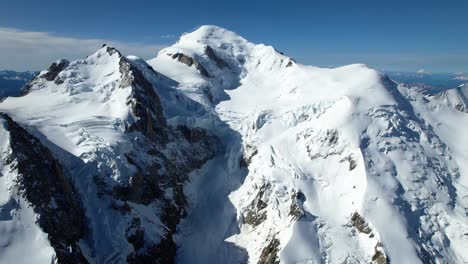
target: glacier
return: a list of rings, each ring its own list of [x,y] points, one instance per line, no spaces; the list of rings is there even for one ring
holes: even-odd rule
[[[30,186],[30,180],[15,181],[14,178],[40,180],[36,174],[29,174],[10,165],[23,157],[12,151],[9,125],[4,125],[0,133],[2,152],[2,175],[0,179],[0,233],[5,234],[0,252],[0,262],[6,262],[19,253],[18,248],[30,248],[33,253],[23,262],[94,263],[439,263],[468,263],[468,150],[467,84],[434,93],[426,93],[416,87],[398,84],[385,75],[363,64],[356,64],[335,68],[320,68],[301,64],[270,46],[252,43],[233,32],[216,26],[203,26],[190,33],[183,34],[175,44],[160,51],[155,58],[148,61],[132,56],[125,56],[116,49],[106,45],[85,59],[71,62],[59,60],[27,84],[24,96],[6,98],[0,105],[4,118],[24,133],[34,147],[51,153],[43,157],[61,168],[60,178],[71,188],[50,194],[48,207],[38,207],[34,197],[17,191],[18,186]],[[83,226],[73,238],[60,243],[62,236],[37,220],[58,217],[44,212],[49,207],[59,212],[71,209],[54,203],[55,196],[68,197]],[[12,225],[26,226],[30,230],[6,231]],[[38,156],[28,148],[21,150],[27,155]],[[12,208],[12,200],[26,206]]]

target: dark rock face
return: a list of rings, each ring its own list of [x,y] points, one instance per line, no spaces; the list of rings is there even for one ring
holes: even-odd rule
[[[373,264],[388,264],[387,259],[385,255],[379,248],[383,247],[381,246],[383,245],[379,242],[375,247],[375,252],[371,259]]]
[[[294,219],[292,220],[297,220],[305,216],[305,212],[303,208],[303,204],[305,200],[305,196],[302,192],[298,191],[295,191],[292,195],[292,202],[290,206],[290,210],[289,215]]]
[[[129,61],[125,57],[121,56],[119,64],[122,77],[120,86],[125,87],[132,86],[133,90],[131,97],[128,101],[128,104],[131,105],[133,112],[137,119],[130,127],[130,131],[141,131],[148,139],[157,141],[163,143],[167,141],[167,129],[166,120],[164,116],[159,96],[156,93],[151,83],[146,80],[140,70]]]
[[[181,53],[175,53],[177,54],[173,54],[172,57],[173,59],[177,59],[178,61],[187,65],[190,67],[191,66],[196,62],[193,58],[188,56]]]
[[[258,264],[279,264],[280,262],[278,256],[280,244],[279,240],[275,238],[273,238],[270,242],[262,251],[259,259]]]
[[[48,81],[53,81],[57,84],[61,84],[64,81],[58,78],[57,77],[61,71],[62,72],[69,64],[69,61],[64,59],[63,59],[53,63],[52,64],[48,69],[46,73],[39,75],[31,80],[27,83],[25,85],[21,90],[21,95],[25,95],[28,94],[33,86],[39,83],[38,80],[42,78]]]
[[[211,136],[207,135],[205,130],[182,126],[177,128],[169,128],[167,145],[177,144],[177,152],[167,154],[163,146],[153,142],[144,140],[136,143],[135,148],[138,152],[131,152],[126,155],[128,162],[137,168],[137,173],[133,176],[128,184],[123,186],[118,186],[113,189],[113,197],[118,200],[131,202],[145,205],[158,206],[160,213],[160,220],[168,228],[167,233],[158,244],[147,243],[144,239],[145,229],[138,224],[138,220],[133,221],[128,231],[127,240],[134,246],[135,251],[126,258],[129,263],[174,263],[176,247],[171,235],[176,232],[176,228],[181,218],[185,216],[187,201],[182,189],[188,180],[188,174],[193,170],[202,166],[205,162],[213,157],[217,141]],[[172,197],[166,197],[164,190],[172,190]],[[127,214],[127,209],[122,213]],[[142,153],[146,153],[142,158]]]
[[[372,231],[365,220],[364,219],[359,213],[355,212],[351,217],[351,220],[352,224],[359,232],[367,234],[371,234]]]
[[[248,167],[251,163],[253,158],[258,154],[258,150],[256,147],[249,145],[247,145],[241,159],[240,160],[240,167]]]
[[[351,217],[351,226],[352,226],[357,229],[357,231],[364,234],[369,235],[370,238],[374,237],[374,234],[368,224],[362,216],[357,212],[355,212]],[[374,254],[371,259],[371,262],[375,264],[387,264],[388,261],[386,255],[385,255],[383,246],[381,242],[377,242],[377,243],[374,248],[375,250]]]
[[[211,60],[215,62],[218,67],[222,69],[228,67],[228,65],[225,61],[218,57],[213,49],[209,46],[209,45],[205,47],[205,53]]]
[[[191,128],[184,126],[173,127],[167,124],[159,98],[153,86],[145,77],[140,68],[121,55],[119,64],[122,76],[120,87],[132,86],[132,93],[128,100],[136,119],[126,132],[127,134],[140,133],[144,135],[133,142],[133,150],[125,155],[127,162],[135,167],[137,171],[127,184],[115,186],[111,191],[113,198],[125,204],[128,200],[133,203],[159,208],[161,221],[168,228],[167,234],[162,237],[160,242],[156,244],[145,239],[146,231],[137,214],[129,225],[126,234],[127,241],[133,246],[135,251],[127,256],[127,262],[132,263],[174,263],[176,247],[171,235],[176,232],[176,227],[180,220],[185,214],[187,203],[183,190],[184,186],[188,180],[188,174],[193,170],[202,166],[205,162],[213,157],[218,143],[214,137],[207,134],[205,130],[198,128]],[[130,205],[128,210],[122,210],[122,214],[134,214]],[[165,190],[172,190],[172,197],[166,197]]]
[[[267,205],[267,195],[265,195],[268,190],[271,186],[269,184],[265,184],[260,187],[260,189],[255,198],[249,206],[244,214],[243,219],[244,223],[248,224],[254,227],[258,226],[259,225],[267,219],[266,209]]]
[[[118,54],[121,59],[123,57],[121,53],[116,49],[112,47],[107,45],[108,44],[103,44],[104,45],[101,47],[106,47],[107,54],[108,52],[110,56],[111,55],[112,55],[116,53]]]
[[[178,61],[187,65],[190,67],[190,66],[195,65],[196,69],[204,76],[208,78],[210,78],[211,77],[207,70],[199,63],[193,58],[182,53],[177,53],[170,56],[174,59],[177,59]]]
[[[73,186],[66,176],[61,165],[52,155],[49,150],[40,143],[40,141],[31,135],[24,129],[17,124],[7,115],[2,113],[0,116],[7,121],[10,138],[11,154],[4,158],[4,162],[9,165],[14,169],[18,171],[18,177],[16,181],[20,194],[29,202],[39,217],[37,221],[39,225],[48,235],[49,240],[56,253],[58,263],[87,263],[77,243],[80,239],[84,237],[86,230],[86,223],[83,210]]]
[[[295,60],[294,59],[290,59],[287,65],[285,66],[288,67],[292,67],[295,62]]]
[[[349,171],[350,171],[354,170],[357,166],[357,162],[353,156],[354,155],[349,155],[339,161],[341,162],[348,161],[349,165]]]
[[[44,78],[48,81],[52,81],[56,79],[56,78],[60,72],[64,70],[69,64],[69,61],[64,59],[60,60],[60,61],[52,63],[52,64],[48,69],[46,73],[38,77],[40,77]],[[59,79],[55,81],[57,81],[60,83]]]

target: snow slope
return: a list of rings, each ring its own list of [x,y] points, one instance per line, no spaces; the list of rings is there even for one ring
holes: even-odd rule
[[[398,86],[382,74],[363,65],[352,65],[331,69],[323,69],[299,64],[268,46],[253,44],[232,32],[213,26],[203,26],[191,33],[183,35],[176,44],[161,51],[155,59],[148,61],[153,68],[175,81],[174,88],[205,106],[207,112],[212,112],[240,138],[227,136],[223,125],[207,126],[218,133],[225,143],[226,151],[218,156],[217,165],[210,164],[194,175],[195,183],[187,189],[195,200],[192,210],[179,227],[179,262],[216,263],[222,260],[238,263],[232,254],[245,258],[251,263],[270,263],[278,261],[286,263],[356,263],[371,262],[384,263],[391,259],[394,263],[460,263],[467,260],[468,256],[461,249],[468,245],[466,211],[466,148],[457,142],[467,142],[467,115],[445,106],[435,112],[420,108],[430,106],[404,97]],[[443,125],[437,125],[441,118],[458,136],[449,135]],[[193,117],[199,124],[212,116],[202,115]],[[243,153],[233,149],[240,144]],[[226,241],[214,245],[208,241]],[[215,177],[222,177],[222,187]],[[240,158],[241,167],[234,167]],[[228,193],[230,200],[222,199]]]
[[[449,89],[439,93],[435,95],[436,99],[443,102],[445,104],[450,107],[452,107],[460,111],[467,112],[468,112],[468,84],[463,84],[454,89]]]
[[[182,126],[174,127],[167,125],[156,90],[152,83],[161,77],[143,61],[135,57],[125,57],[117,50],[108,46],[104,46],[95,53],[82,60],[71,62],[64,60],[57,61],[28,84],[26,96],[9,98],[2,102],[0,108],[36,136],[60,160],[77,190],[86,215],[87,229],[80,238],[79,248],[84,258],[90,263],[139,263],[147,261],[169,262],[174,258],[175,246],[171,237],[180,218],[184,214],[186,203],[182,190],[188,174],[212,157],[214,149],[211,138],[204,130]],[[59,258],[59,262],[68,262]]]
[[[233,32],[214,26],[202,26],[193,32],[182,35],[177,43],[160,51],[157,57],[147,62],[132,56],[126,57],[112,47],[105,46],[85,59],[72,62],[59,60],[28,84],[26,96],[7,99],[0,103],[0,111],[7,113],[46,147],[63,167],[65,176],[77,191],[64,193],[80,200],[86,220],[86,230],[74,237],[72,253],[92,263],[457,263],[467,262],[468,232],[468,194],[466,86],[433,95],[421,92],[417,87],[399,86],[382,74],[360,63],[331,69],[302,65],[270,46],[252,43]],[[36,209],[23,221],[35,231],[27,234],[49,239],[21,241],[21,233],[9,233],[8,238],[19,242],[1,249],[15,254],[15,244],[41,248],[36,252],[48,262],[56,255],[59,262],[65,262],[62,256],[69,257],[56,242],[63,239],[33,219],[34,211],[42,219],[54,216]],[[7,208],[11,193],[2,187],[0,208]],[[2,146],[8,146],[8,128],[0,139]],[[9,186],[10,178],[0,176],[0,186]]]

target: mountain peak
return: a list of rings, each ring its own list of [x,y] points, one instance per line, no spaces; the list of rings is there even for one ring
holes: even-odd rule
[[[324,68],[302,65],[270,46],[251,43],[232,31],[215,26],[203,26],[190,33],[184,34],[177,43],[164,49],[148,63],[136,57],[126,57],[113,47],[105,45],[85,59],[71,62],[57,61],[31,84],[33,88],[29,95],[0,101],[0,109],[35,136],[1,128],[8,118],[0,116],[0,143],[23,134],[32,143],[40,141],[64,168],[56,176],[70,179],[86,217],[84,233],[72,241],[90,263],[296,263],[300,262],[361,263],[444,263],[468,262],[463,250],[468,243],[466,215],[467,177],[466,137],[468,88],[463,86],[432,96],[415,92],[395,83],[385,75],[361,63],[334,68]],[[17,163],[8,157],[21,157],[25,168],[29,163],[27,154],[40,165],[44,151],[34,143],[10,149],[0,146],[0,200],[0,233],[14,215],[10,213],[16,204],[4,194],[10,191],[7,180]],[[42,219],[58,219],[43,210],[36,210]],[[61,243],[51,243],[55,252],[69,245]],[[46,188],[30,188],[24,192],[35,194]],[[29,176],[36,179],[34,166]]]
[[[214,47],[219,47],[223,45],[230,44],[245,44],[249,42],[236,33],[227,29],[212,25],[204,25],[189,33],[185,33],[179,38],[178,44],[183,45],[191,46],[192,45],[210,45]]]

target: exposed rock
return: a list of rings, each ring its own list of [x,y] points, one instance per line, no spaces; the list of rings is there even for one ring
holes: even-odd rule
[[[244,214],[243,219],[244,223],[248,224],[254,227],[258,226],[259,225],[264,221],[265,221],[267,217],[266,212],[264,209],[267,207],[267,203],[266,199],[265,194],[266,190],[271,186],[268,184],[266,184],[261,187],[260,188],[255,198],[246,210]]]
[[[364,219],[359,213],[355,212],[351,217],[351,221],[352,225],[353,226],[360,232],[366,234],[371,234],[372,232],[372,231],[365,220]]]
[[[418,254],[420,258],[424,264],[434,264],[438,263],[434,260],[434,256],[423,247],[420,247],[418,250]]]
[[[147,81],[139,69],[124,57],[121,56],[119,64],[120,68],[119,69],[122,75],[121,86],[122,87],[132,86],[132,93],[131,98],[127,103],[131,105],[133,113],[138,118],[130,127],[130,131],[141,131],[145,136],[162,144],[167,143],[167,127],[166,120],[164,116],[159,96],[156,93],[151,83]],[[108,51],[112,52],[113,48],[108,47]]]
[[[96,175],[93,177],[93,181],[97,188],[97,193],[98,197],[102,197],[104,195],[109,194],[109,190],[108,190],[106,182],[102,175]]]
[[[276,49],[274,49],[276,52],[282,55],[284,55],[284,53],[283,52]]]
[[[295,221],[299,219],[305,215],[305,212],[302,206],[305,200],[305,196],[302,192],[298,191],[295,191],[292,195],[291,200],[293,201],[292,202],[290,206],[290,210],[289,215],[292,216],[294,222]]]
[[[164,146],[149,140],[135,141],[135,152],[130,152],[125,155],[129,163],[136,167],[137,171],[132,177],[128,184],[114,187],[112,196],[121,201],[131,201],[135,203],[146,205],[155,205],[160,211],[160,220],[167,228],[167,234],[162,237],[160,242],[156,244],[144,240],[145,229],[130,226],[127,236],[128,240],[136,250],[127,257],[128,263],[172,263],[175,256],[176,247],[171,235],[176,232],[176,228],[181,218],[185,216],[187,201],[183,189],[184,185],[188,180],[188,174],[193,170],[202,166],[205,162],[213,157],[217,143],[216,139],[207,134],[205,130],[198,128],[189,128],[185,126],[180,126],[176,128],[167,127],[167,132],[169,136],[167,144],[177,144],[177,152],[167,152]],[[172,196],[168,199],[163,190],[171,190]]]
[[[267,246],[263,249],[259,258],[258,264],[278,264],[280,263],[278,255],[279,251],[280,242],[277,238],[273,238]]]
[[[57,77],[59,73],[65,69],[69,64],[69,61],[64,59],[63,59],[53,63],[52,64],[48,69],[47,72],[42,75],[41,75],[38,77],[44,78],[48,81],[52,81]]]
[[[174,59],[177,59],[178,61],[187,65],[190,67],[190,66],[195,65],[196,69],[204,76],[208,78],[210,78],[211,77],[207,70],[199,63],[193,58],[182,53],[177,53],[170,56]]]
[[[136,203],[140,203],[145,205],[149,205],[154,200],[163,196],[163,193],[161,189],[157,180],[157,176],[153,175],[145,177],[139,172],[130,178],[130,183],[127,185],[114,187],[113,191],[114,197],[115,197],[123,201],[131,201]]]
[[[176,128],[182,133],[182,134],[189,142],[194,143],[199,142],[207,138],[208,136],[205,130],[200,128],[188,128],[187,126],[181,125]]]
[[[59,263],[87,263],[87,261],[81,252],[78,242],[84,237],[86,230],[86,223],[84,213],[73,185],[66,176],[60,163],[54,158],[49,150],[40,143],[40,141],[31,135],[24,129],[14,122],[8,115],[1,113],[0,116],[7,121],[10,138],[11,154],[4,158],[4,163],[10,165],[12,170],[17,170],[18,174],[16,182],[20,194],[30,203],[34,210],[38,215],[37,223],[48,236],[50,242],[56,253],[56,258]]]
[[[339,132],[335,129],[329,129],[322,131],[317,131],[309,129],[297,135],[297,140],[306,140],[306,148],[308,155],[311,160],[314,160],[318,158],[326,158],[332,155],[339,155],[343,154],[344,148],[339,142]]]
[[[375,264],[387,264],[387,259],[385,254],[383,251],[383,246],[379,241],[375,247],[375,252],[373,256],[372,257],[372,263]]]
[[[240,166],[243,167],[248,167],[250,164],[254,156],[256,156],[258,153],[258,149],[255,147],[250,145],[246,145],[244,152],[240,161]]]
[[[132,210],[128,203],[119,201],[112,201],[111,206],[113,209],[119,211],[122,215],[126,215],[130,213]]]
[[[106,47],[106,51],[110,54],[108,55],[112,55],[116,53],[118,54],[121,59],[123,57],[121,53],[116,49],[114,47],[108,46],[105,44],[104,43],[103,47]]]
[[[205,53],[211,60],[215,62],[218,67],[222,69],[222,68],[229,67],[227,63],[216,55],[216,52],[210,47],[212,46],[207,45],[205,48]]]
[[[131,254],[127,257],[127,263],[131,264],[150,263],[175,263],[176,250],[176,246],[172,239],[173,238],[165,238],[160,241],[158,245],[147,246],[147,247],[141,250],[135,252]]]
[[[356,161],[352,155],[348,155],[350,156],[347,156],[341,160],[340,161],[340,162],[347,161],[349,162],[349,171],[350,171],[354,170],[357,166],[357,162]]]
[[[126,233],[126,237],[128,241],[132,244],[135,250],[136,251],[137,251],[143,247],[145,243],[144,238],[144,231],[141,226],[141,222],[139,218],[133,218],[130,227],[127,228]]]
[[[336,130],[327,130],[326,141],[329,146],[331,146],[335,145],[338,141],[338,131]]]
[[[292,67],[293,65],[294,62],[295,64],[295,60],[294,59],[290,59],[287,65],[285,66],[288,67]]]
[[[28,94],[33,86],[39,84],[39,79],[44,79],[48,81],[53,81],[57,84],[61,84],[64,81],[58,78],[57,77],[61,71],[62,72],[69,64],[69,60],[62,59],[58,61],[53,63],[52,64],[45,73],[39,75],[32,79],[27,83],[25,85],[22,89],[21,91],[21,95],[25,95]]]
[[[244,223],[251,225],[254,227],[258,226],[259,225],[264,221],[265,221],[267,217],[265,211],[261,212],[257,212],[250,210],[249,209],[243,219],[244,221]]]

